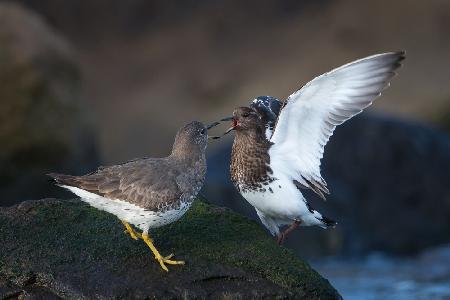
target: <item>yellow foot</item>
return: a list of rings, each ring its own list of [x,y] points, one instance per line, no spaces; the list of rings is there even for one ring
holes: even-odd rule
[[[130,234],[131,238],[135,239],[133,240],[139,240],[137,239],[142,238],[142,235],[134,230],[131,225],[127,222],[123,220],[121,220],[124,225],[126,228],[127,229],[123,232]]]
[[[168,272],[168,269],[165,264],[176,265],[183,265],[186,263],[183,261],[172,260],[169,258],[171,258],[175,255],[173,254],[170,255],[165,257],[160,256],[162,255],[156,256],[155,255],[155,259],[158,260],[159,263],[162,269]]]
[[[184,261],[180,261],[172,260],[171,259],[174,255],[175,254],[171,254],[167,256],[163,257],[158,251],[153,244],[152,240],[149,238],[148,234],[144,233],[143,232],[142,237],[144,241],[149,247],[155,256],[155,258],[159,263],[162,269],[168,272],[168,268],[167,268],[166,264],[175,265],[184,265],[185,263]]]

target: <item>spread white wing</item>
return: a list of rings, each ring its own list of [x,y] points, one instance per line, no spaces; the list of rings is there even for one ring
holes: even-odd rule
[[[320,166],[325,146],[336,127],[360,112],[371,104],[389,84],[389,80],[397,73],[393,72],[400,66],[400,62],[404,59],[404,52],[392,52],[367,57],[347,64],[315,78],[289,97],[286,101],[286,105],[281,112],[273,135],[271,140],[274,144],[269,150],[271,161],[271,166],[275,174],[282,174],[294,180],[304,187],[310,188],[323,198],[323,193],[328,193],[328,189],[320,173]]]

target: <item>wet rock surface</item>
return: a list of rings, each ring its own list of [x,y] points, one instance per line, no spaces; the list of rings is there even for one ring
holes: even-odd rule
[[[331,193],[324,202],[312,193],[305,193],[311,205],[325,215],[339,222],[335,229],[325,230],[318,228],[300,228],[287,240],[287,246],[301,254],[315,256],[327,254],[352,255],[364,255],[375,250],[398,255],[413,255],[424,249],[450,241],[450,188],[449,184],[450,156],[450,139],[446,134],[424,125],[377,115],[366,114],[356,117],[337,128],[325,150],[321,173],[327,182]],[[229,156],[231,145],[227,144],[220,150],[209,156],[208,175],[205,194],[220,205],[226,206],[256,219],[257,217],[252,208],[236,192],[229,179]]]
[[[162,271],[145,244],[141,241],[133,240],[123,232],[123,226],[116,217],[90,207],[78,200],[64,200],[46,199],[37,201],[27,201],[15,206],[0,209],[0,299],[17,299],[25,297],[50,299],[67,298],[150,298],[165,299],[184,298],[265,299],[341,299],[335,289],[306,263],[298,258],[288,249],[278,247],[257,223],[240,216],[224,208],[217,207],[197,200],[193,208],[179,221],[150,233],[162,255],[174,252],[177,258],[187,261],[185,266],[171,266],[168,273]]]

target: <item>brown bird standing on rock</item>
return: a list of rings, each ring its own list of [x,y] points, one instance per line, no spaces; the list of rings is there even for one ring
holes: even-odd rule
[[[347,64],[315,78],[293,94],[283,103],[271,96],[262,96],[255,99],[249,107],[240,107],[233,112],[233,116],[222,120],[232,120],[232,126],[225,134],[232,130],[236,132],[232,150],[231,167],[231,179],[238,191],[255,209],[262,222],[272,235],[276,235],[280,245],[290,232],[300,225],[305,226],[317,225],[324,228],[333,227],[337,223],[322,215],[310,206],[300,190],[309,188],[324,199],[329,192],[325,181],[320,174],[320,166],[325,146],[336,127],[360,112],[371,104],[388,85],[404,57],[404,52],[392,52],[367,57]],[[280,226],[291,225],[284,231],[280,233]]]
[[[166,225],[179,219],[188,210],[204,182],[206,171],[206,160],[205,155],[207,144],[207,130],[218,123],[212,124],[206,128],[202,123],[194,121],[181,128],[176,135],[171,154],[164,158],[146,158],[138,159],[122,164],[106,167],[101,167],[95,172],[82,176],[76,176],[57,174],[48,174],[55,180],[56,184],[71,191],[77,195],[85,202],[96,208],[113,214],[121,220],[130,236],[136,240],[140,238],[147,244],[164,270],[168,271],[166,264],[184,264],[184,262],[171,259],[173,254],[164,257],[158,252],[148,234],[149,229]],[[136,232],[130,224],[142,230],[142,234]]]

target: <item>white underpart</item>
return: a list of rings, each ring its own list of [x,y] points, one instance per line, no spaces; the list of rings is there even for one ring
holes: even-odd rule
[[[301,226],[311,226],[316,225],[325,227],[321,219],[321,214],[316,211],[312,214],[308,208],[301,193],[291,181],[284,177],[279,177],[282,178],[263,186],[265,190],[264,192],[242,189],[241,195],[255,208],[262,222],[274,236],[279,233],[279,227],[293,223],[295,221],[301,221]],[[274,177],[278,174],[273,173]]]
[[[182,217],[189,208],[191,204],[187,202],[183,203],[179,209],[168,210],[164,212],[159,213],[152,211],[143,209],[143,208],[122,200],[106,198],[79,188],[65,185],[60,186],[69,190],[81,198],[81,200],[88,203],[95,208],[108,212],[129,223],[134,225],[139,228],[144,232],[147,233],[150,228],[155,228],[163,226],[173,222]]]
[[[332,134],[336,126],[344,122],[364,109],[389,85],[388,80],[395,75],[394,71],[398,66],[402,53],[386,53],[365,58],[348,64],[317,77],[287,99],[287,105],[282,109],[274,132],[270,139],[273,144],[268,151],[270,156],[270,166],[273,172],[271,176],[277,179],[265,187],[266,191],[262,192],[241,189],[243,197],[256,208],[258,214],[264,224],[272,234],[278,234],[280,226],[292,223],[295,219],[301,221],[301,225],[307,226],[312,225],[327,226],[321,221],[322,217],[317,211],[310,212],[300,191],[293,182],[294,179],[308,187],[308,181],[324,182],[320,173],[320,162],[323,156],[324,147]]]
[[[321,182],[320,166],[325,146],[337,125],[341,124],[355,115],[371,104],[374,99],[379,96],[382,90],[389,86],[389,81],[395,74],[394,70],[399,66],[399,62],[404,55],[401,53],[386,53],[372,56],[358,60],[340,67],[313,79],[298,91],[289,96],[287,103],[281,112],[271,140],[273,144],[269,151],[273,171],[308,186],[305,180]]]

